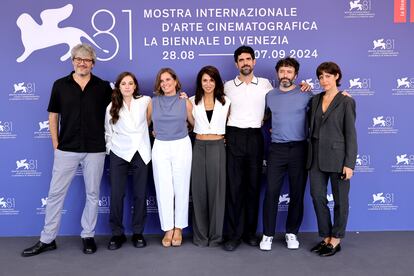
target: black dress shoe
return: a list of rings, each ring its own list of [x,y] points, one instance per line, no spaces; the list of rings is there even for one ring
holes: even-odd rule
[[[232,239],[227,241],[223,244],[223,249],[226,251],[233,251],[237,249],[237,248],[240,244],[240,240],[236,240]]]
[[[341,246],[342,245],[338,244],[334,247],[333,245],[329,243],[320,251],[319,255],[323,257],[333,256],[334,255],[341,250]]]
[[[251,246],[258,246],[259,244],[259,238],[255,235],[249,235],[251,236],[244,237],[243,240],[245,243]]]
[[[29,248],[23,250],[23,251],[21,254],[21,256],[26,257],[37,255],[46,251],[53,250],[57,249],[56,243],[54,239],[51,243],[44,243],[40,241],[39,241],[33,246]]]
[[[95,241],[93,237],[90,237],[86,238],[82,238],[83,248],[83,253],[86,254],[92,254],[96,252],[97,248]]]
[[[310,251],[316,253],[320,253],[321,251],[327,244],[326,242],[322,240],[322,241],[310,249]]]
[[[127,240],[125,235],[116,235],[112,236],[108,244],[108,249],[111,250],[115,250],[121,248],[123,243]]]
[[[134,247],[138,248],[142,248],[146,246],[147,245],[146,241],[143,236],[142,234],[133,234],[131,240],[133,244]]]

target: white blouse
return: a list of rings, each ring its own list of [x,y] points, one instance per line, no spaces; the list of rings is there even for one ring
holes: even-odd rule
[[[130,111],[125,103],[119,112],[119,119],[114,125],[110,121],[112,118],[110,111],[112,104],[111,102],[106,109],[105,124],[105,131],[106,149],[107,155],[111,151],[119,157],[130,163],[137,150],[145,164],[149,163],[151,159],[151,150],[147,119],[147,108],[151,100],[151,98],[147,96],[141,96],[140,98],[131,100]]]
[[[195,95],[189,99],[193,105],[192,113],[195,121],[194,132],[198,134],[212,134],[221,135],[225,134],[225,130],[227,119],[228,112],[231,102],[229,98],[225,95],[225,105],[222,105],[216,98],[215,101],[212,117],[209,123],[204,104],[203,97],[200,101],[197,106],[195,103]]]

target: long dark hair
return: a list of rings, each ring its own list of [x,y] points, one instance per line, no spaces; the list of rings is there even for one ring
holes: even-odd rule
[[[123,97],[119,87],[121,82],[125,77],[130,76],[133,80],[136,87],[132,95],[134,99],[136,99],[140,97],[139,88],[138,82],[134,74],[130,72],[121,72],[123,73],[119,74],[115,83],[115,88],[113,89],[112,98],[112,105],[110,110],[110,114],[112,117],[111,122],[112,124],[116,124],[120,117],[119,116],[119,112],[122,107],[123,107]]]
[[[223,82],[219,72],[217,68],[213,66],[204,66],[199,72],[197,76],[196,84],[195,101],[196,106],[201,100],[204,94],[204,91],[202,87],[202,78],[204,74],[206,74],[212,78],[215,82],[214,94],[214,98],[218,100],[222,105],[225,105],[224,88]]]

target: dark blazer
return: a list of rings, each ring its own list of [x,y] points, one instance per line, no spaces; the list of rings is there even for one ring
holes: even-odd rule
[[[344,166],[354,169],[357,155],[357,138],[355,124],[356,114],[355,101],[351,98],[338,93],[333,100],[326,111],[322,120],[319,133],[318,160],[320,170],[326,172],[336,172],[341,173]],[[322,98],[325,93],[324,91],[312,98],[310,103],[309,118],[310,135],[308,151],[307,168],[311,168],[313,156],[312,139],[313,127],[314,129],[315,114],[319,104],[322,104]]]

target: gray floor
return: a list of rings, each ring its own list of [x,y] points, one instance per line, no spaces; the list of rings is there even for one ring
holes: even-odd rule
[[[136,249],[128,241],[120,250],[110,251],[105,248],[109,237],[100,236],[96,238],[99,249],[94,255],[84,255],[81,251],[81,243],[79,237],[57,237],[58,249],[37,256],[26,258],[20,257],[21,250],[37,242],[37,237],[0,238],[0,276],[41,275],[86,275],[90,276],[97,275],[215,275],[248,275],[252,276],[267,275],[346,275],[350,276],[367,275],[402,275],[409,276],[414,275],[414,232],[362,232],[360,233],[347,233],[347,237],[342,241],[343,250],[333,257],[323,258],[309,252],[309,248],[319,241],[315,233],[306,233],[300,234],[301,248],[297,250],[287,250],[281,234],[276,236],[271,252],[263,252],[256,248],[243,244],[234,252],[227,252],[219,248],[200,248],[193,245],[190,238],[186,237],[182,247],[166,249],[162,247],[158,236],[147,237],[148,247],[141,249]]]

